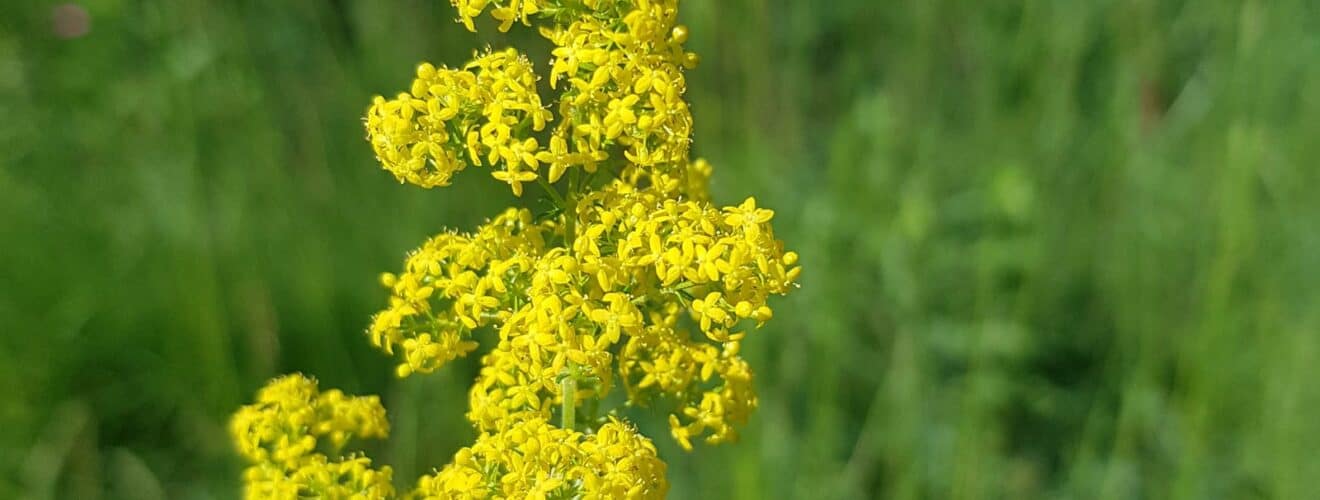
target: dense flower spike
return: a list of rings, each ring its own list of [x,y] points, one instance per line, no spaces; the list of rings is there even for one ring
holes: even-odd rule
[[[470,390],[467,416],[481,436],[435,474],[421,478],[412,496],[430,498],[656,498],[665,495],[664,467],[651,442],[619,417],[625,407],[604,407],[609,394],[622,387],[626,407],[656,408],[667,413],[672,437],[687,451],[697,439],[713,445],[734,440],[758,404],[751,367],[739,354],[745,336],[774,317],[769,298],[795,289],[799,258],[774,237],[772,212],[752,198],[725,208],[709,200],[710,163],[689,158],[692,128],[684,72],[698,62],[684,47],[688,29],[677,24],[678,0],[452,0],[460,22],[471,31],[487,13],[503,32],[516,24],[535,27],[553,46],[543,83],[528,58],[513,49],[486,50],[458,69],[421,63],[409,89],[392,99],[376,96],[364,119],[368,138],[382,166],[399,180],[427,188],[444,186],[467,167],[486,167],[518,197],[532,184],[555,208],[542,214],[511,207],[470,233],[443,231],[409,254],[400,273],[380,276],[390,295],[388,306],[373,317],[367,333],[373,345],[396,358],[399,377],[429,373],[486,345],[479,374]],[[387,424],[375,399],[348,398],[335,390],[317,394],[314,382],[297,376],[276,380],[234,418],[234,437],[253,464],[246,476],[249,496],[391,496],[389,468],[374,470],[362,456],[329,457],[317,449],[321,442],[337,451],[350,437],[382,437]],[[543,104],[543,90],[556,97]]]

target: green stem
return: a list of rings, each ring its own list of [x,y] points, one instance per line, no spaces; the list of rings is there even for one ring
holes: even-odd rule
[[[571,209],[565,209],[564,218],[565,216],[565,245],[570,254],[572,253],[575,236],[576,217],[575,208]]]
[[[569,174],[569,182],[567,194],[567,201],[563,204],[566,230],[565,238],[567,249],[571,252],[575,240],[576,220],[577,219],[576,206],[578,195],[577,191],[580,172],[580,168],[574,168]]]
[[[544,176],[538,175],[536,179],[538,183],[547,193],[559,208],[566,208],[567,205],[564,199],[559,193],[550,183],[545,180]]]
[[[576,414],[577,365],[571,360],[568,364],[568,375],[561,380],[562,399],[561,414],[561,427],[567,429],[574,429],[576,422]],[[567,202],[563,204],[566,230],[565,239],[566,245],[571,254],[575,238],[575,229],[577,216],[576,209],[579,169],[573,169],[570,174],[567,195]]]
[[[569,374],[561,380],[562,399],[561,412],[561,427],[570,430],[574,429],[576,421],[575,411],[576,407],[576,388],[577,384],[576,373],[576,368],[570,361],[569,368]]]

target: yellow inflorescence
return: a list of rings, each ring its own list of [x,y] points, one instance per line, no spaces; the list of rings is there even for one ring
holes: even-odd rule
[[[300,498],[311,496],[330,498],[362,497],[369,498],[385,498],[393,496],[390,468],[372,469],[370,459],[358,456],[329,457],[321,450],[326,449],[336,456],[350,438],[385,438],[389,429],[384,410],[376,396],[353,397],[336,390],[319,392],[315,381],[297,374],[276,378],[259,392],[256,403],[241,408],[230,422],[231,434],[240,452],[251,464],[244,474],[247,498]]]
[[[402,273],[382,275],[382,284],[391,290],[390,307],[373,317],[369,332],[372,343],[390,354],[400,349],[402,358],[397,370],[401,377],[415,372],[430,373],[454,358],[465,355],[478,346],[471,339],[471,330],[508,316],[508,310],[518,301],[535,255],[543,253],[553,225],[547,222],[536,223],[528,210],[510,209],[469,235],[446,233],[432,238],[409,256]]]
[[[534,25],[553,45],[544,89],[530,60],[513,49],[483,52],[459,69],[420,64],[410,89],[392,99],[376,97],[365,117],[368,138],[383,167],[401,181],[427,188],[449,185],[454,175],[470,166],[490,167],[492,176],[521,197],[527,184],[537,183],[555,209],[542,214],[512,207],[470,233],[444,232],[409,254],[401,272],[380,277],[390,295],[389,306],[374,316],[367,333],[374,346],[396,357],[399,377],[431,372],[478,349],[480,338],[489,346],[469,395],[468,418],[482,435],[436,474],[422,478],[414,496],[448,498],[651,498],[665,495],[664,468],[651,442],[619,418],[622,408],[602,408],[608,394],[621,386],[628,406],[667,410],[672,437],[686,450],[699,438],[710,444],[732,441],[757,405],[752,370],[739,353],[745,334],[773,318],[769,297],[794,290],[799,272],[797,253],[785,250],[770,226],[775,213],[750,198],[734,206],[713,205],[708,192],[711,164],[689,158],[692,124],[683,72],[698,60],[683,48],[688,29],[676,23],[678,0],[452,0],[464,25],[473,31],[486,13],[505,31],[515,24]],[[350,399],[335,391],[318,394],[301,376],[276,380],[233,419],[240,450],[256,464],[247,473],[249,495],[264,497],[319,492],[324,496],[389,494],[389,469],[373,470],[366,458],[354,455],[331,459],[315,450],[321,441],[338,450],[349,437],[382,437],[385,419],[375,400]],[[541,102],[542,90],[557,96],[548,106]]]
[[[550,114],[542,105],[536,90],[536,77],[530,61],[513,49],[478,56],[461,70],[435,67],[427,62],[419,66],[409,92],[401,93],[393,100],[376,97],[366,117],[366,125],[372,145],[383,166],[401,181],[427,187],[448,185],[453,174],[472,165],[491,165],[494,177],[511,185],[515,194],[521,195],[522,183],[536,180],[540,161],[536,157],[541,148],[531,133],[543,130]]]
[[[534,499],[557,498],[611,499],[619,498],[640,499],[663,498],[667,490],[664,474],[666,466],[657,456],[655,446],[626,423],[611,419],[590,435],[556,427],[536,416],[519,416],[503,431],[482,434],[472,446],[458,451],[453,461],[435,474],[420,478],[416,496],[423,498],[518,498]]]

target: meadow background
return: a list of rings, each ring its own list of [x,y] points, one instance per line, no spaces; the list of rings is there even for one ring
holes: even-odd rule
[[[715,163],[714,193],[725,204],[753,195],[777,212],[777,233],[803,256],[802,289],[776,305],[776,320],[750,337],[744,349],[757,372],[761,406],[740,444],[681,453],[655,421],[646,421],[669,464],[673,498],[824,498],[1315,499],[1320,457],[1320,5],[1307,1],[1089,1],[1045,2],[687,0],[682,14],[703,64],[688,76],[696,123],[695,152]],[[52,22],[53,1],[0,1],[0,498],[235,498],[240,466],[226,435],[225,419],[272,375],[301,370],[347,392],[383,394],[394,428],[392,439],[367,446],[404,483],[442,464],[474,434],[462,420],[471,359],[433,376],[396,380],[389,359],[370,348],[362,331],[386,297],[375,276],[399,267],[405,252],[444,227],[469,228],[515,199],[479,172],[463,174],[454,187],[427,191],[399,185],[375,164],[359,120],[372,95],[404,89],[418,60],[459,64],[478,46],[546,46],[531,32],[467,34],[443,0],[85,1],[91,31],[69,39]]]

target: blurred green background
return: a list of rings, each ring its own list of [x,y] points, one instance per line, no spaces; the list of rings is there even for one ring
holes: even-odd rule
[[[741,443],[683,454],[654,422],[645,422],[669,462],[673,498],[1076,498],[1315,499],[1320,463],[1320,11],[1310,1],[1127,1],[954,2],[687,0],[682,14],[704,63],[688,76],[696,126],[695,151],[717,165],[713,191],[723,204],[751,195],[776,211],[779,236],[802,253],[802,290],[776,304],[776,319],[746,342],[762,402]],[[463,419],[471,359],[431,376],[399,381],[361,332],[385,298],[376,273],[399,268],[404,253],[444,227],[468,228],[515,200],[486,176],[468,173],[454,187],[427,191],[399,185],[375,164],[359,120],[372,94],[403,90],[418,60],[457,64],[483,45],[545,47],[530,30],[467,34],[443,0],[85,1],[78,9],[29,0],[0,3],[0,498],[234,498],[241,468],[224,432],[226,417],[274,374],[301,370],[349,392],[383,394],[395,430],[391,440],[367,446],[406,485],[473,438]]]

